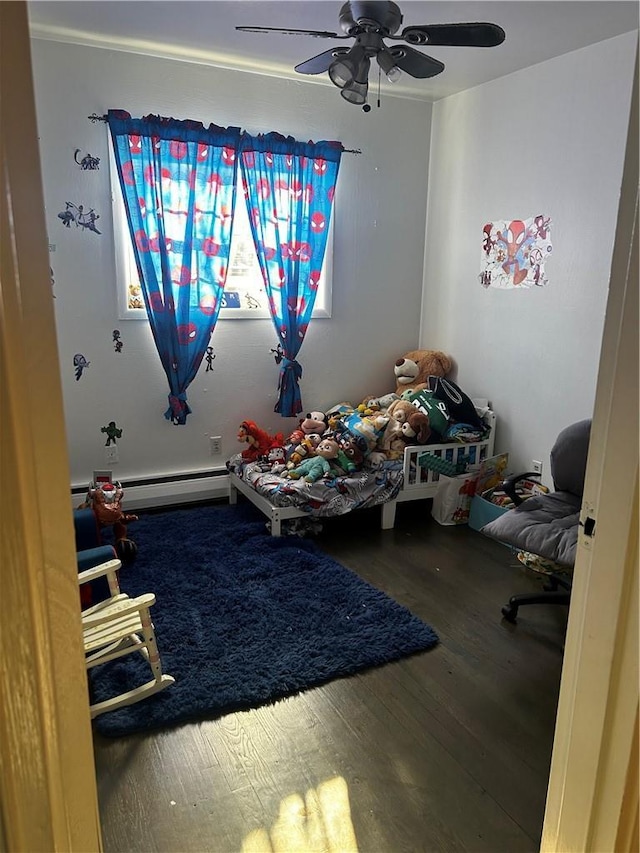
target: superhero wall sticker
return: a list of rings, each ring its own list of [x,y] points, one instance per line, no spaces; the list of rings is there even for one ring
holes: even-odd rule
[[[123,430],[117,426],[115,421],[110,421],[107,426],[102,426],[100,432],[106,434],[107,438],[104,446],[117,445],[117,439],[122,437]]]
[[[112,338],[114,346],[114,351],[117,353],[121,353],[124,345],[121,339],[121,334],[119,330],[115,329],[112,333]]]
[[[90,363],[83,354],[79,353],[74,355],[73,359],[73,363],[75,370],[75,377],[76,381],[80,380],[80,379],[83,374],[84,370],[90,365]]]
[[[67,200],[65,210],[58,213],[58,217],[66,228],[70,228],[71,224],[74,223],[76,228],[80,228],[84,231],[89,230],[99,235],[101,234],[96,225],[96,222],[101,216],[95,212],[93,208],[86,210],[82,204],[78,205]]]
[[[79,159],[78,155],[82,153],[80,148],[76,148],[74,154],[74,160],[79,165],[82,170],[98,170],[99,168],[100,158],[94,156],[87,152],[84,156]]]
[[[550,218],[540,215],[524,220],[504,220],[486,223],[483,230],[482,264],[479,279],[484,288],[492,287],[502,289],[526,288],[548,285],[548,278],[545,272],[545,261],[552,252]]]

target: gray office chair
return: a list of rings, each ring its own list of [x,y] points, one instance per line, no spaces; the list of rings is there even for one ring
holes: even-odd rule
[[[569,604],[571,588],[571,571],[575,563],[581,506],[590,436],[591,419],[578,422],[564,429],[559,435],[551,451],[551,472],[555,491],[521,500],[516,491],[516,482],[532,474],[521,474],[510,478],[502,485],[517,506],[483,527],[481,532],[518,550],[537,555],[556,564],[558,571],[552,571],[548,576],[544,591],[539,593],[514,595],[501,611],[509,622],[515,622],[519,607],[526,604]]]

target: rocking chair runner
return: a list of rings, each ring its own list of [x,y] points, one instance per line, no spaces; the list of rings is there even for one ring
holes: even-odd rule
[[[106,577],[109,585],[110,597],[81,612],[86,665],[88,669],[134,652],[139,652],[150,665],[154,678],[150,681],[121,694],[90,705],[91,717],[129,705],[160,691],[174,683],[174,677],[162,673],[161,663],[149,610],[155,602],[154,594],[145,594],[132,599],[120,592],[117,573],[121,566],[120,560],[114,559],[78,574],[79,584],[90,582],[100,577]]]

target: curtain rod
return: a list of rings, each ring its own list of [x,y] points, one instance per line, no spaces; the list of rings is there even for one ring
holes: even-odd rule
[[[99,115],[95,113],[87,117],[92,123],[101,122],[107,122],[108,118],[106,115]],[[345,153],[362,154],[362,151],[359,149],[350,149],[342,148],[342,152]]]

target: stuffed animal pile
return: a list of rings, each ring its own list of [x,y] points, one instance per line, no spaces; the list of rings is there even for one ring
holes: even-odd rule
[[[239,441],[248,444],[248,447],[242,451],[242,458],[246,461],[256,461],[269,455],[270,451],[274,448],[282,445],[283,436],[280,433],[275,436],[271,436],[264,430],[258,427],[254,421],[247,420],[242,422],[239,428],[237,436]]]
[[[477,434],[475,440],[483,436],[485,428],[471,401],[458,386],[445,376],[452,368],[452,359],[443,352],[433,350],[412,350],[397,360],[393,369],[396,386],[395,391],[367,397],[356,407],[346,402],[338,403],[327,412],[313,411],[306,414],[286,440],[279,434],[273,436],[261,429],[252,421],[243,421],[237,439],[250,445],[242,454],[243,460],[259,462],[264,470],[295,480],[299,478],[310,484],[320,479],[354,474],[366,464],[370,467],[402,459],[406,445],[421,445],[457,439],[461,435]]]

